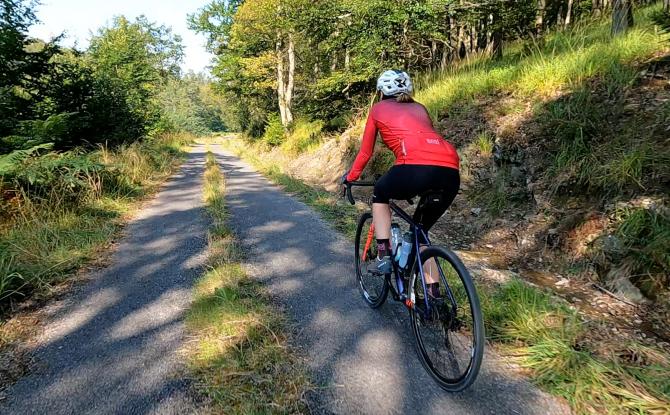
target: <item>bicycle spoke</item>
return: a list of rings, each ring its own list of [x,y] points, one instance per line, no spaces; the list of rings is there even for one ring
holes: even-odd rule
[[[459,272],[446,257],[435,255],[428,257],[422,254],[423,268],[427,276],[431,269],[439,274],[440,300],[429,297],[431,311],[430,316],[424,318],[424,294],[420,275],[415,271],[413,282],[413,288],[416,299],[416,310],[411,312],[413,319],[413,327],[422,360],[431,374],[448,390],[460,390],[472,382],[481,362],[481,347],[477,348],[479,344],[483,344],[483,334],[478,334],[482,337],[477,340],[475,333],[482,333],[480,326],[475,328],[472,310],[472,298]],[[442,249],[433,249],[440,254]]]

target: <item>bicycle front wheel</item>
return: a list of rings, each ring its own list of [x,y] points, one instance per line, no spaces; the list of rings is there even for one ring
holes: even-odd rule
[[[389,288],[385,276],[379,273],[376,268],[375,260],[377,256],[377,252],[376,243],[374,239],[374,230],[372,226],[372,213],[366,212],[360,217],[356,232],[355,243],[355,258],[356,272],[359,288],[364,299],[371,308],[377,308],[383,304],[388,294]]]
[[[421,252],[420,259],[425,280],[439,281],[440,294],[437,298],[427,297],[423,287],[420,269],[416,260],[412,271],[410,284],[411,290],[410,295],[413,305],[410,309],[410,318],[419,356],[423,365],[443,389],[453,392],[462,391],[473,383],[479,371],[483,356],[485,338],[483,320],[478,296],[469,272],[459,258],[450,250],[440,247],[431,246]]]

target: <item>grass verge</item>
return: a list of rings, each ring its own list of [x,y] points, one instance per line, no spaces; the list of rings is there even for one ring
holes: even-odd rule
[[[4,213],[0,225],[0,306],[6,310],[11,307],[13,302],[22,300],[27,296],[39,297],[49,293],[51,285],[63,280],[90,260],[111,241],[129,213],[134,210],[136,202],[157,190],[160,183],[174,171],[184,153],[180,148],[193,137],[182,135],[169,135],[163,137],[110,150],[106,148],[87,153],[76,151],[61,153],[51,153],[22,160],[13,174],[0,177],[0,212]]]
[[[213,154],[208,152],[206,162],[204,197],[212,222],[208,237],[209,252],[207,270],[194,287],[195,298],[186,318],[187,328],[194,339],[186,352],[190,366],[200,381],[204,393],[209,397],[218,413],[307,413],[303,395],[309,385],[309,380],[298,359],[289,347],[286,334],[287,324],[281,311],[272,304],[259,283],[253,281],[245,273],[241,264],[242,254],[234,235],[226,225],[226,212],[224,199],[225,180]]]
[[[670,356],[658,349],[634,342],[614,346],[592,337],[590,329],[593,322],[586,322],[561,299],[517,279],[500,285],[478,284],[488,336],[505,357],[513,360],[526,370],[530,380],[547,392],[565,399],[576,413],[631,414],[666,414],[670,408]],[[225,140],[226,147],[249,162],[269,178],[297,196],[320,213],[324,219],[333,223],[335,227],[353,239],[358,212],[354,207],[337,202],[337,198],[328,192],[317,190],[301,181],[282,172],[280,167],[262,158],[262,154],[252,149],[240,139]]]
[[[88,153],[77,151],[62,153],[50,153],[25,159],[17,165],[15,175],[0,175],[0,313],[0,400],[3,389],[29,370],[30,353],[25,343],[39,327],[39,314],[31,311],[35,307],[28,307],[25,312],[15,312],[14,303],[33,304],[23,302],[28,298],[40,302],[51,295],[56,285],[61,293],[67,286],[59,283],[69,278],[84,265],[96,260],[117,234],[129,214],[137,208],[142,200],[157,190],[160,183],[174,171],[183,155],[182,146],[193,139],[187,135],[173,134],[111,150],[104,148]]]

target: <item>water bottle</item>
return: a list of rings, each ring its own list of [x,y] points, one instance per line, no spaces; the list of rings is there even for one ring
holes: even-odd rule
[[[402,242],[401,231],[399,226],[396,222],[391,225],[391,239],[390,237],[391,253],[393,255],[395,255],[398,247],[401,243]]]
[[[402,243],[396,257],[400,268],[404,269],[406,267],[409,255],[411,251],[412,245],[411,235],[409,232],[404,234],[403,238]]]

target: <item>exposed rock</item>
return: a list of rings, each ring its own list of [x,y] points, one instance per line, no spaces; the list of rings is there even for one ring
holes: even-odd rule
[[[602,251],[606,256],[612,260],[620,259],[625,253],[625,248],[621,240],[617,236],[611,235],[607,235],[603,238],[602,245]]]
[[[481,213],[482,209],[480,208],[472,208],[470,212],[471,212],[471,214],[475,216],[479,216]]]
[[[510,177],[512,181],[512,182],[516,183],[521,184],[524,182],[524,173],[521,167],[515,166],[513,166],[510,171]]]
[[[570,280],[566,278],[562,278],[554,284],[555,286],[560,287],[566,287],[570,285]]]
[[[632,302],[640,304],[650,302],[633,283],[629,280],[630,272],[630,265],[625,264],[617,268],[612,269],[607,275],[607,287],[616,294]]]

